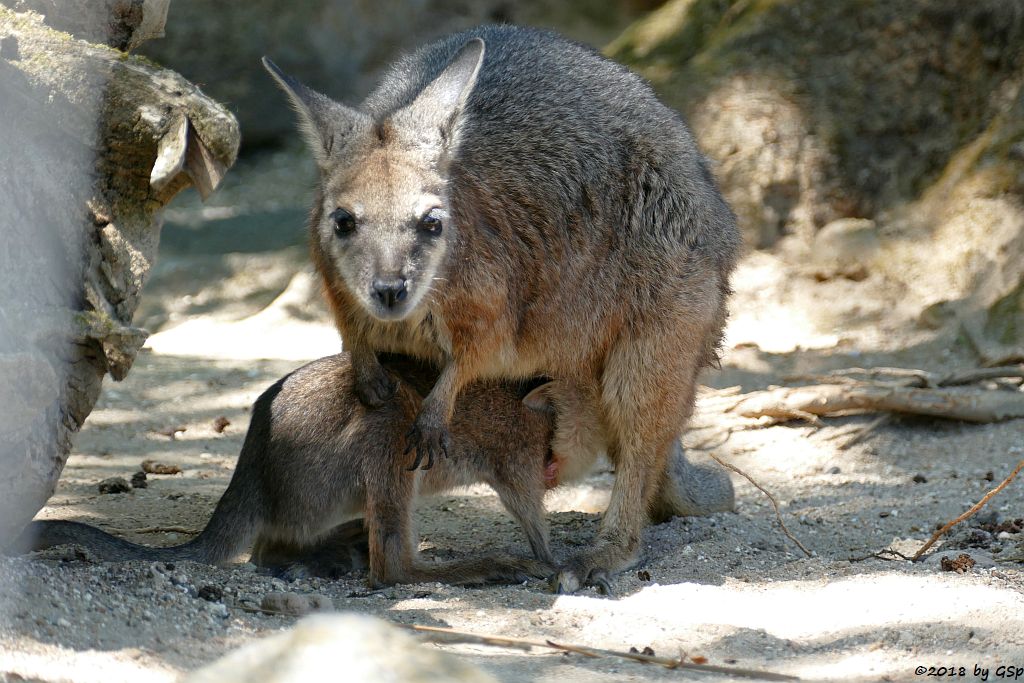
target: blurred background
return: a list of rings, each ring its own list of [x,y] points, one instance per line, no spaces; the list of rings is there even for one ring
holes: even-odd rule
[[[689,121],[741,223],[748,254],[738,273],[729,345],[776,353],[801,348],[907,349],[936,341],[996,357],[1019,345],[1024,331],[1024,92],[1024,3],[1010,1],[909,0],[905,2],[786,0],[573,0],[551,4],[532,0],[306,0],[294,2],[174,0],[163,39],[146,43],[141,52],[180,72],[233,110],[242,125],[242,158],[221,189],[205,206],[186,193],[169,209],[159,262],[136,322],[156,333],[151,347],[181,353],[218,353],[208,325],[243,322],[240,336],[262,346],[246,352],[254,356],[311,357],[335,345],[306,262],[303,233],[314,170],[294,131],[293,115],[258,63],[264,53],[312,87],[348,103],[358,103],[397,54],[445,33],[485,22],[512,22],[554,28],[636,69]],[[304,326],[306,334],[277,339],[282,315]],[[233,355],[240,353],[235,334],[222,338]]]

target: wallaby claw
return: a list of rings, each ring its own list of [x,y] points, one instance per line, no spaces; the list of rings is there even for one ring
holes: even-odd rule
[[[572,594],[578,591],[582,585],[575,573],[571,571],[560,571],[551,578],[550,583],[551,590],[555,593],[560,594]]]
[[[308,579],[313,575],[308,566],[300,562],[294,562],[283,567],[276,573],[276,577],[284,581],[291,582]]]
[[[422,466],[423,471],[430,470],[433,466],[433,456],[429,449],[421,448],[419,444],[421,440],[418,429],[414,426],[406,435],[406,447],[402,455],[408,455],[415,450],[415,457],[411,465],[405,470],[411,472],[421,468],[421,463],[426,459],[426,464]]]
[[[404,452],[405,456],[415,450],[416,454],[413,463],[406,471],[412,471],[419,469],[428,470],[433,466],[435,457],[443,457],[447,458],[450,446],[450,436],[447,430],[442,427],[421,427],[418,420],[406,436],[406,447]],[[420,467],[425,458],[426,464]]]
[[[614,592],[611,585],[610,579],[606,573],[602,571],[594,571],[591,575],[587,582],[588,587],[589,586],[595,587],[599,593],[608,597],[614,597]]]
[[[614,593],[609,575],[606,571],[596,569],[591,571],[586,580],[581,580],[575,570],[562,570],[550,579],[550,584],[552,591],[558,594],[570,594],[578,592],[583,587],[593,587],[602,595],[614,597]]]

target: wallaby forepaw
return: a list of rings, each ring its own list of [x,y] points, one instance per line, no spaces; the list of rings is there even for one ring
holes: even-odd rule
[[[406,446],[404,454],[408,455],[415,449],[415,457],[408,471],[413,471],[417,469],[430,470],[433,466],[435,458],[447,457],[450,447],[450,434],[445,427],[431,424],[421,417],[416,422],[406,436]]]
[[[300,562],[295,562],[282,567],[279,571],[275,572],[277,578],[287,582],[291,582],[309,579],[313,574],[310,568]]]
[[[589,572],[582,568],[571,568],[562,570],[552,577],[550,584],[552,591],[558,594],[570,594],[578,592],[581,588],[590,587],[594,588],[602,595],[614,597],[614,593],[611,582],[611,575],[607,570],[592,568]]]
[[[355,392],[360,402],[364,405],[371,408],[380,408],[397,393],[398,384],[388,371],[379,366],[372,371],[357,377],[355,385]]]
[[[564,570],[557,573],[551,580],[551,588],[554,593],[561,594],[572,594],[578,591],[582,587],[582,583],[573,571],[569,570]]]

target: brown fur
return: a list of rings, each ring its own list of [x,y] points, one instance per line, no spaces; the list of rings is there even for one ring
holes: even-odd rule
[[[735,222],[685,124],[633,74],[587,49],[549,33],[513,27],[483,27],[433,43],[398,62],[357,112],[314,93],[272,70],[295,102],[322,172],[311,220],[312,254],[340,330],[354,361],[358,395],[369,405],[378,405],[392,389],[374,354],[398,352],[432,360],[444,368],[413,426],[416,462],[432,462],[447,449],[458,396],[471,382],[488,378],[519,378],[542,374],[582,387],[617,477],[597,541],[566,564],[555,588],[569,592],[627,566],[634,559],[644,523],[672,506],[666,497],[667,467],[692,408],[698,371],[714,362],[725,321],[728,278],[740,243]],[[410,291],[406,304],[385,308],[375,301],[368,283],[382,275],[402,278]],[[429,239],[417,226],[417,213],[429,205],[446,213],[445,232]],[[340,236],[333,234],[330,216],[339,207],[358,215],[359,230]],[[369,132],[383,121],[392,131],[383,141]]]
[[[423,364],[401,357],[385,358],[385,367],[402,378],[395,397],[377,409],[366,409],[354,395],[355,380],[348,357],[343,354],[314,361],[277,382],[254,403],[249,429],[233,475],[206,528],[194,540],[177,547],[154,548],[132,544],[86,524],[58,521],[34,521],[8,552],[23,552],[71,543],[86,547],[102,560],[192,560],[216,564],[225,562],[252,546],[252,562],[293,576],[308,573],[330,576],[368,566],[370,585],[413,582],[479,583],[522,580],[529,575],[547,575],[553,571],[543,501],[544,490],[579,478],[589,471],[604,441],[589,405],[595,400],[578,387],[561,382],[485,382],[473,384],[461,394],[453,423],[452,453],[429,470],[410,474],[398,451],[421,403],[421,395],[429,391],[438,372]],[[443,564],[424,564],[418,558],[412,512],[417,497],[480,481],[489,483],[525,532],[535,559],[492,554]],[[664,486],[665,516],[702,514],[733,509],[733,491],[727,474],[722,469],[691,465],[678,449]]]

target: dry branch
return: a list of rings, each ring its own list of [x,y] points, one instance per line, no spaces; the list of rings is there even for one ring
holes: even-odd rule
[[[937,541],[951,529],[958,524],[974,515],[993,497],[997,494],[1011,482],[1024,467],[1024,459],[1017,464],[1013,471],[998,485],[987,493],[981,500],[964,513],[946,524],[934,533],[930,539],[911,557],[911,561],[916,561]]]
[[[750,418],[768,417],[781,421],[804,418],[808,414],[820,416],[854,412],[888,412],[936,417],[982,423],[1024,417],[1024,393],[967,388],[929,389],[866,383],[851,384],[824,384],[787,388],[775,388],[745,394],[729,411]]]
[[[694,663],[685,661],[682,656],[675,658],[662,657],[632,652],[624,652],[555,642],[548,640],[543,641],[490,635],[483,635],[461,632],[446,628],[396,623],[392,622],[397,626],[416,632],[429,641],[441,644],[466,643],[528,650],[532,648],[543,648],[575,653],[594,658],[609,657],[631,660],[646,664],[655,664],[670,669],[682,669],[710,673],[716,673],[738,677],[777,681],[797,681],[798,677],[759,670]]]

